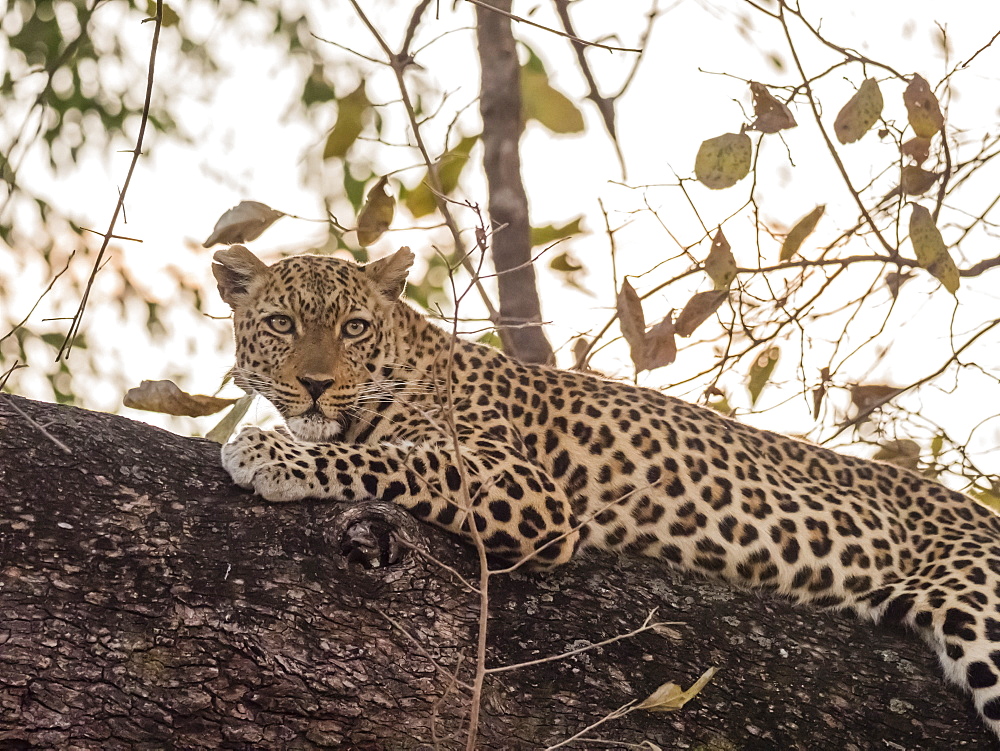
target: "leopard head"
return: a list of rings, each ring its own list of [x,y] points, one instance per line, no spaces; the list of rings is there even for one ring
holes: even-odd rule
[[[236,350],[235,382],[246,391],[264,396],[278,409],[292,432],[301,440],[328,441],[342,434],[353,409],[391,370],[399,348],[399,327],[395,325],[393,312],[399,302],[414,255],[405,246],[390,257],[362,266],[336,258],[312,255],[291,256],[268,266],[241,245],[215,252],[213,270],[221,297],[233,309]]]

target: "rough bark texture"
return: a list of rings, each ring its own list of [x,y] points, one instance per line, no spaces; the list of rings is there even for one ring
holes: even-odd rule
[[[478,602],[455,576],[405,547],[401,561],[372,570],[349,561],[344,552],[387,553],[404,537],[470,578],[476,574],[473,554],[454,540],[417,524],[396,509],[323,503],[268,504],[233,486],[220,468],[214,443],[180,437],[127,419],[0,395],[0,749],[320,748],[373,749],[461,748],[468,699],[449,673],[468,681]],[[668,715],[637,712],[601,726],[588,737],[632,744],[651,742],[662,748],[763,749],[984,749],[992,744],[967,699],[943,683],[934,659],[917,639],[838,615],[797,609],[780,601],[673,574],[656,560],[591,557],[547,575],[521,574],[495,578],[489,660],[493,666],[550,655],[631,630],[655,607],[660,620],[678,622],[670,634],[648,633],[554,663],[497,674],[487,678],[480,749],[537,749],[561,741],[629,700],[641,699],[666,680],[687,686],[711,664],[721,668],[715,679],[683,710]],[[38,426],[71,450],[60,449]]]
[[[535,272],[531,262],[530,226],[527,199],[520,172],[519,141],[522,130],[520,68],[510,18],[477,5],[477,37],[481,67],[481,91],[480,106],[483,123],[484,166],[489,188],[489,216],[494,233],[491,239],[492,255],[498,278],[501,326],[501,334],[508,351],[522,361],[545,363],[553,361],[553,352],[540,325],[541,319]],[[512,0],[491,0],[494,7],[510,12]]]

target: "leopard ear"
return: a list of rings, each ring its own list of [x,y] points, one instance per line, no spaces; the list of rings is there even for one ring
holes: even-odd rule
[[[369,263],[363,267],[366,274],[376,285],[387,299],[394,300],[401,296],[404,288],[408,271],[414,260],[414,255],[408,247],[403,246],[391,256]]]
[[[245,298],[252,284],[259,279],[266,277],[270,273],[267,266],[242,245],[234,245],[226,249],[218,251],[213,256],[214,263],[212,269],[217,282],[220,295],[227,304],[234,307]]]

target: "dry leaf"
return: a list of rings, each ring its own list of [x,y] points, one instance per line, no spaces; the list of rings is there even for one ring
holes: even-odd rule
[[[825,210],[825,205],[819,205],[796,223],[783,242],[780,254],[780,261],[789,261],[798,251],[805,239],[813,232]]]
[[[675,326],[672,320],[672,314],[668,314],[662,321],[654,326],[646,333],[644,346],[643,361],[640,368],[637,362],[637,372],[643,370],[651,370],[671,364],[675,361],[677,353],[675,334]]]
[[[900,389],[888,385],[878,384],[870,384],[868,385],[853,385],[849,387],[852,404],[862,413],[867,412],[887,402],[899,393]]]
[[[909,157],[918,165],[922,164],[929,156],[931,143],[930,139],[918,136],[914,136],[903,144],[901,148],[901,152],[904,157]]]
[[[934,184],[941,175],[937,173],[927,171],[916,165],[905,165],[902,170],[900,187],[905,195],[921,195],[928,191]]]
[[[367,194],[366,200],[357,218],[357,236],[359,244],[363,247],[367,247],[377,241],[390,226],[394,215],[395,199],[386,190],[388,176],[382,176]]]
[[[917,470],[920,453],[920,446],[915,441],[908,439],[895,439],[887,441],[881,445],[874,455],[874,459],[891,463],[912,470]]]
[[[869,78],[862,83],[858,90],[839,112],[834,122],[834,130],[840,144],[849,144],[860,140],[880,118],[883,107],[883,98],[877,80]]]
[[[907,111],[909,123],[917,136],[929,139],[943,128],[944,122],[937,98],[932,92],[928,82],[918,74],[914,74],[903,95],[904,104]]]
[[[123,401],[124,406],[142,410],[181,416],[199,417],[215,413],[235,403],[237,399],[226,399],[202,395],[193,395],[183,391],[170,380],[151,381],[143,380],[139,387],[130,389],[125,395]]]
[[[587,339],[581,336],[574,341],[572,349],[575,363],[573,367],[574,370],[587,370],[586,358],[590,349],[590,344]]]
[[[750,137],[745,134],[728,133],[705,141],[700,145],[695,162],[695,174],[698,180],[711,189],[724,189],[734,185],[748,174],[752,159],[752,147]]]
[[[636,709],[644,709],[650,711],[674,711],[681,708],[704,688],[718,670],[714,667],[710,667],[688,690],[684,691],[676,684],[670,682],[662,684],[642,702],[636,705]]]
[[[225,444],[233,433],[246,413],[254,398],[253,395],[248,394],[238,398],[232,407],[215,426],[206,433],[205,438],[220,444]]]
[[[251,241],[257,238],[278,219],[282,217],[284,213],[270,208],[265,204],[254,201],[241,201],[238,205],[229,209],[220,217],[208,239],[204,242],[203,247],[207,248],[219,243],[229,245]]]
[[[706,273],[715,284],[716,289],[728,289],[736,276],[737,266],[729,244],[720,227],[717,231],[712,241],[712,246],[704,264],[704,269]]]
[[[764,133],[775,133],[785,129],[796,127],[797,123],[789,109],[784,103],[774,97],[763,84],[751,81],[750,86],[753,97],[755,119],[749,128]]]
[[[685,305],[674,324],[677,336],[688,337],[705,321],[716,312],[729,296],[729,289],[720,289],[695,294]]]
[[[915,275],[911,272],[908,271],[904,272],[890,272],[885,275],[885,283],[894,299],[898,296],[899,290],[903,284]]]
[[[640,363],[644,361],[645,335],[645,321],[640,299],[632,286],[626,278],[618,295],[616,306],[621,330],[623,335],[630,347],[632,360],[638,370]]]
[[[913,204],[909,225],[910,240],[915,252],[919,265],[937,278],[950,293],[956,294],[960,284],[959,272],[928,209],[918,204]]]

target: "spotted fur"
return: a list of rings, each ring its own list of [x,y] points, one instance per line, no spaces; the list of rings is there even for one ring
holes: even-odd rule
[[[520,363],[487,346],[457,340],[399,300],[412,255],[407,249],[364,267],[329,257],[296,256],[267,267],[240,245],[217,253],[214,269],[222,296],[234,309],[238,384],[272,401],[295,436],[248,427],[223,449],[223,463],[235,482],[277,502],[314,497],[344,501],[393,500],[423,520],[468,538],[470,517],[490,554],[509,562],[529,555],[537,568],[567,562],[578,548],[594,547],[663,558],[675,566],[826,607],[850,608],[867,619],[907,624],[936,649],[948,678],[968,688],[985,723],[1000,735],[1000,517],[987,508],[920,475],[891,465],[852,457],[746,425],[654,391],[585,374]]]

